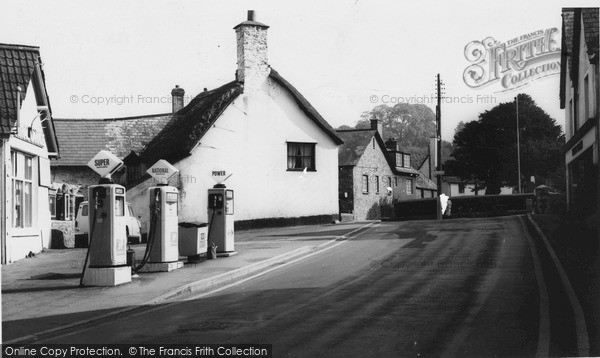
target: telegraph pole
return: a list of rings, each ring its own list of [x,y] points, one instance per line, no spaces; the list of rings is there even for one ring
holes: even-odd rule
[[[441,146],[441,100],[442,96],[440,74],[437,74],[437,79],[436,83],[437,91],[436,121],[437,132],[436,135],[436,157],[437,187],[438,198],[437,201],[437,219],[442,221],[441,203],[440,196],[442,193],[442,175]]]
[[[517,151],[518,173],[518,191],[520,195],[522,193],[521,186],[520,155],[520,135],[519,116],[518,95],[515,97],[516,107],[516,122],[517,126],[516,130],[517,134]]]

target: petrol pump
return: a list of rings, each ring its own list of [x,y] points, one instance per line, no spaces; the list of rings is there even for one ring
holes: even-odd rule
[[[145,256],[140,266],[136,267],[135,271],[151,272],[164,271],[171,271],[183,267],[183,262],[179,261],[178,232],[178,189],[167,184],[169,178],[179,171],[165,160],[160,160],[147,170],[152,177],[160,183],[156,186],[150,187],[147,191],[149,199],[149,220],[148,241]]]
[[[123,163],[110,152],[102,150],[87,164],[101,176],[99,184],[90,186],[88,190],[89,214],[89,245],[80,285],[95,286],[114,286],[131,281],[131,267],[127,265],[127,242],[125,209],[126,211],[126,192],[124,187],[113,182],[111,176]],[[87,264],[89,259],[89,268]]]
[[[236,254],[234,250],[234,190],[226,188],[224,184],[220,183],[215,185],[212,189],[208,189],[208,213],[209,223],[208,240],[217,246],[217,256],[230,256]]]

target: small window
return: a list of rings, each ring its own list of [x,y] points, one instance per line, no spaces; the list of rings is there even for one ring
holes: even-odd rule
[[[459,193],[464,194],[465,190],[465,184],[461,183],[459,183]]]
[[[56,194],[49,194],[49,206],[51,217],[51,219],[56,219]]]
[[[387,186],[391,188],[392,186],[392,178],[390,177],[388,177],[388,184]]]
[[[81,216],[86,216],[87,218],[88,214],[88,205],[85,205],[82,207],[82,211]]]
[[[393,186],[397,188],[398,186],[398,184],[399,178],[397,177],[394,178],[395,184],[394,182],[395,185]]]
[[[119,196],[115,197],[115,209],[114,207],[115,212],[115,216],[124,216],[125,212],[125,198],[122,196]]]
[[[375,138],[373,138],[372,141],[372,148],[375,149]]]
[[[408,168],[412,167],[411,166],[410,161],[410,155],[408,154],[403,154],[403,167]]]
[[[375,190],[376,194],[379,194],[379,176],[375,176],[374,178],[375,186]]]
[[[402,167],[402,153],[396,153],[396,166],[398,167]]]
[[[362,178],[362,189],[363,193],[368,193],[369,191],[369,184],[368,175],[363,175]]]
[[[302,143],[288,142],[288,157],[287,166],[288,170],[296,171],[296,170],[300,171],[306,169],[309,171],[316,171],[315,160],[315,143]]]
[[[589,95],[590,97],[589,86],[589,82],[588,75],[586,75],[584,79],[584,116],[583,121],[588,121],[590,112],[589,108],[590,104],[590,100]]]
[[[408,195],[412,195],[413,193],[413,180],[411,179],[406,179],[405,183],[406,185],[406,192]]]

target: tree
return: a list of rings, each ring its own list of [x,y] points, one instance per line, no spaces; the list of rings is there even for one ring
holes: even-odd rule
[[[564,136],[560,127],[547,113],[537,106],[531,97],[526,94],[518,94],[519,111],[521,178],[517,178],[518,173],[517,158],[517,130],[516,101],[500,104],[490,110],[480,114],[478,120],[466,123],[456,131],[454,139],[454,150],[451,155],[456,159],[446,165],[463,180],[486,182],[486,195],[499,193],[502,185],[518,187],[519,179],[522,184],[532,176],[536,177],[536,184],[549,183],[560,179],[558,172],[562,170],[563,160],[561,148],[564,143]]]
[[[411,162],[415,168],[421,164],[429,152],[429,144],[430,138],[435,137],[436,131],[435,114],[427,105],[419,104],[399,103],[391,107],[384,105],[378,106],[369,111],[363,113],[355,128],[360,129],[370,128],[370,120],[374,117],[378,118],[382,123],[384,140],[391,138],[395,138],[398,142],[402,151],[411,154]],[[443,142],[442,154],[452,152],[447,149],[453,145],[448,142]]]

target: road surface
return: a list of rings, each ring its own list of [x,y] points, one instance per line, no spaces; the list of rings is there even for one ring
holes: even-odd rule
[[[228,343],[273,344],[274,357],[424,357],[578,355],[576,324],[559,280],[553,280],[552,261],[528,234],[522,217],[509,217],[436,221],[384,222],[339,243],[333,248],[281,266],[265,274],[210,294],[188,297],[182,301],[149,308],[138,313],[44,338],[40,343],[172,343],[195,344]]]

